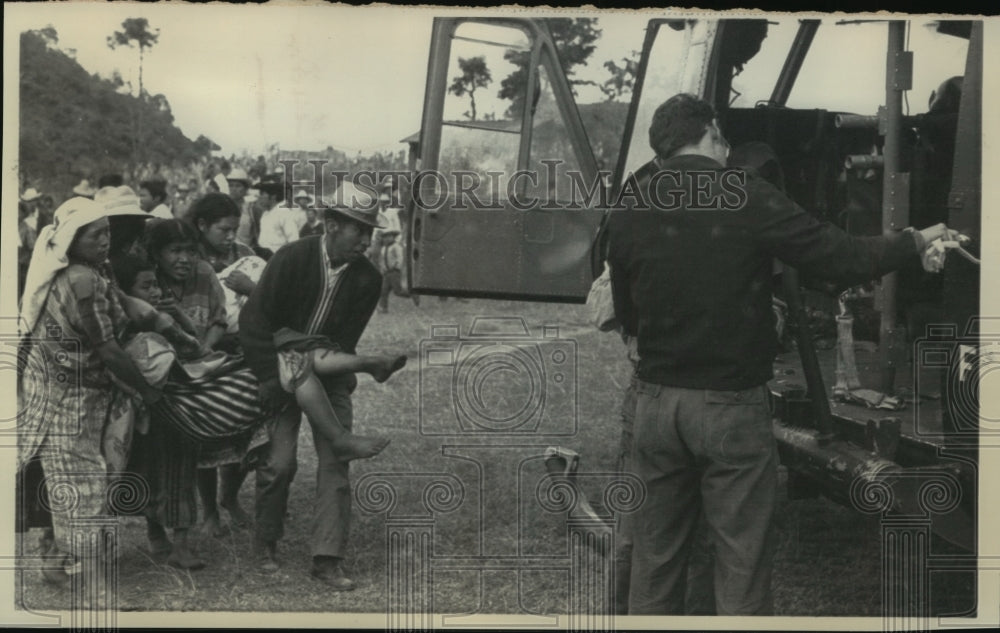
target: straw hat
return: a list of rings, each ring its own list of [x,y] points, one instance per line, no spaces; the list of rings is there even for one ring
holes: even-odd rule
[[[226,180],[231,182],[235,181],[244,183],[245,185],[249,186],[250,182],[250,179],[246,171],[240,168],[233,168],[227,176],[226,175]]]
[[[88,179],[84,179],[70,191],[75,195],[90,198],[94,196],[97,190],[95,187],[91,186]]]
[[[97,191],[94,197],[94,201],[102,206],[106,215],[110,216],[123,215],[138,215],[149,216],[141,208],[137,194],[129,187],[124,185],[119,187],[104,187]]]
[[[372,227],[380,229],[386,228],[378,223],[379,210],[376,198],[371,191],[360,188],[349,181],[344,180],[335,192],[333,201],[326,209],[327,214],[340,215]]]
[[[308,193],[305,189],[300,189],[295,195],[293,199],[294,202],[298,202],[300,199],[304,199],[308,201],[308,206],[313,205],[314,201],[313,196]]]

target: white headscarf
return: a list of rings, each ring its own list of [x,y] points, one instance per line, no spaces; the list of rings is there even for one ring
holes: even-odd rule
[[[129,187],[100,189],[94,200],[82,197],[75,197],[66,201],[55,211],[52,223],[41,230],[36,241],[26,278],[19,324],[22,337],[30,335],[38,322],[56,274],[69,265],[68,250],[80,228],[109,215],[146,215],[138,206],[138,199]],[[125,202],[129,194],[135,199],[134,208]]]

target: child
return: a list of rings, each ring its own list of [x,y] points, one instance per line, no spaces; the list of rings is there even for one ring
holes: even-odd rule
[[[403,252],[401,246],[396,242],[396,238],[400,233],[398,229],[391,228],[382,231],[379,237],[380,245],[378,252],[376,265],[383,276],[383,281],[379,305],[380,312],[388,313],[388,300],[390,292],[402,297],[411,297],[415,305],[419,305],[419,295],[409,293],[402,287],[402,274],[401,269],[403,261]]]
[[[134,255],[127,254],[112,260],[112,267],[116,278],[125,296],[121,298],[123,306],[130,318],[140,331],[153,331],[162,335],[175,349],[179,359],[186,360],[204,357],[210,352],[198,340],[195,335],[195,329],[189,318],[172,303],[162,302],[162,292],[158,284],[153,264]]]
[[[282,386],[287,392],[295,394],[296,401],[319,431],[333,443],[336,452],[345,460],[373,457],[389,444],[388,438],[354,435],[342,426],[322,388],[318,375],[336,375],[350,372],[371,374],[377,382],[383,382],[406,364],[407,356],[359,356],[338,352],[328,341],[283,330],[276,335]],[[203,375],[194,377],[173,389],[169,383],[165,386],[162,413],[190,437],[202,442],[220,441],[246,432],[267,415],[256,398],[257,382],[239,357],[231,357],[220,368],[224,375]],[[153,308],[161,295],[151,264],[133,256],[126,256],[113,263],[119,284],[126,295],[123,302],[126,311],[136,324],[160,333],[174,345],[180,344],[187,356],[177,349],[179,364],[185,358],[204,358],[206,350],[183,327],[183,317],[180,313],[168,315]],[[208,424],[199,424],[199,418],[209,418],[213,413],[203,408],[204,397],[227,398],[226,389],[213,390],[213,378],[254,389],[251,406],[245,408],[247,397],[222,404],[222,410],[228,413],[224,419],[210,420]],[[192,394],[193,385],[200,393]]]
[[[325,230],[325,225],[314,207],[312,205],[305,207],[307,219],[306,223],[302,227],[299,234],[300,238],[324,234]]]

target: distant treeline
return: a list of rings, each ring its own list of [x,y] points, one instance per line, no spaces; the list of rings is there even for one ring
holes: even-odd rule
[[[51,192],[68,191],[83,178],[95,179],[105,173],[120,173],[130,180],[146,173],[175,170],[207,161],[216,145],[204,135],[193,141],[176,128],[167,98],[161,94],[137,97],[129,93],[118,78],[110,80],[89,74],[79,63],[55,47],[56,37],[53,29],[21,33],[19,169],[23,187],[35,186]]]

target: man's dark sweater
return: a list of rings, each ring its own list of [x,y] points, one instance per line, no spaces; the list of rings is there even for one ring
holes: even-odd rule
[[[283,326],[304,334],[322,289],[321,248],[325,248],[325,235],[299,239],[281,248],[269,261],[256,287],[241,311],[239,320],[241,344],[247,364],[261,383],[278,377],[277,357],[272,337]],[[340,277],[330,311],[318,334],[326,335],[345,352],[352,353],[377,304],[381,291],[382,277],[366,257],[350,262]]]
[[[638,186],[640,203],[613,212],[608,224],[609,254],[615,311],[626,333],[638,337],[639,364],[638,376],[642,381],[689,389],[739,390],[761,385],[772,377],[772,364],[777,348],[771,300],[772,257],[781,260],[810,275],[853,285],[872,279],[898,268],[916,255],[916,239],[908,232],[882,237],[855,237],[811,216],[768,182],[749,174],[731,173],[698,195],[692,171],[725,172],[725,168],[706,156],[680,155],[662,162],[661,171],[676,171],[678,176],[644,181]],[[718,195],[718,201],[692,210],[692,201],[704,203]],[[698,176],[703,184],[712,180],[712,176]],[[685,199],[677,194],[680,189],[691,193]],[[745,176],[746,186],[734,186]],[[737,189],[747,192],[744,199]]]

